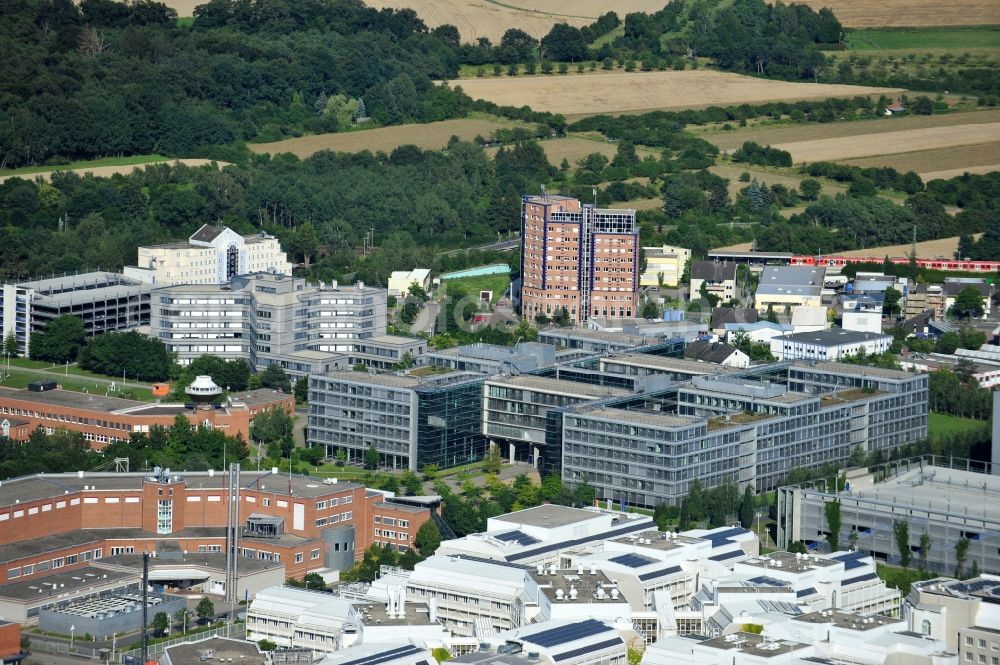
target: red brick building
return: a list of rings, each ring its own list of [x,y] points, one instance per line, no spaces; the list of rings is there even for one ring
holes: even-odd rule
[[[522,198],[522,276],[521,299],[522,315],[530,319],[540,315],[552,318],[564,307],[571,321],[578,324],[592,317],[617,318],[633,318],[637,316],[637,293],[639,281],[638,229],[634,210],[599,209],[569,196],[529,196]]]
[[[203,409],[183,404],[153,403],[68,391],[60,389],[38,392],[0,387],[0,425],[4,419],[19,425],[10,428],[10,438],[24,441],[38,426],[51,433],[58,429],[81,432],[93,448],[100,449],[117,440],[127,440],[132,433],[147,432],[155,425],[170,427],[178,414],[183,415],[194,425],[206,424],[224,430],[230,437],[241,433],[244,439],[249,439],[250,422],[257,413],[273,407],[279,407],[294,414],[294,396],[270,389],[263,389],[229,395],[221,406]]]
[[[226,473],[201,472],[164,475],[96,473],[42,474],[0,482],[0,584],[23,580],[58,570],[84,566],[90,562],[112,556],[157,551],[165,546],[188,553],[224,552],[228,494]],[[430,508],[397,503],[383,493],[356,484],[266,472],[242,472],[240,482],[241,555],[284,564],[287,577],[301,577],[308,572],[349,567],[374,541],[393,543],[401,552],[411,546],[419,527],[430,518]]]

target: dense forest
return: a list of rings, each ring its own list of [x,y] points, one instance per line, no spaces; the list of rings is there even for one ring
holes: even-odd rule
[[[306,161],[291,156],[257,157],[242,166],[189,168],[181,165],[153,165],[131,175],[105,179],[66,173],[55,174],[48,184],[13,177],[0,184],[0,278],[43,275],[91,268],[118,269],[135,261],[136,246],[186,237],[206,221],[219,221],[244,234],[266,229],[278,235],[298,258],[323,250],[315,267],[329,278],[357,269],[362,280],[385,281],[388,271],[421,264],[450,269],[462,267],[462,256],[446,261],[435,256],[436,248],[496,239],[496,235],[518,227],[520,194],[550,180],[556,172],[536,142],[526,142],[501,150],[490,160],[480,146],[455,141],[445,151],[424,151],[405,145],[388,155],[319,153]],[[369,227],[374,228],[379,251],[363,260],[353,251]]]
[[[0,168],[41,163],[51,159],[156,153],[229,159],[232,152],[219,148],[241,141],[269,140],[311,132],[338,131],[341,106],[351,101],[354,115],[377,124],[430,121],[463,116],[473,109],[504,112],[493,104],[474,102],[459,91],[433,83],[458,74],[458,37],[445,28],[429,31],[412,10],[372,10],[356,0],[214,0],[198,7],[191,25],[178,25],[176,13],[161,3],[147,0],[125,3],[112,0],[13,0],[0,4],[0,55],[5,65],[0,71]],[[547,114],[528,114],[536,119],[558,121]],[[514,108],[506,110],[515,117],[524,115]]]

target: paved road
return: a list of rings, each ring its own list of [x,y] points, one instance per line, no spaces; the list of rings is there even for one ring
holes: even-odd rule
[[[437,253],[441,256],[448,256],[463,253],[467,253],[474,250],[484,251],[488,251],[492,250],[501,251],[513,250],[520,246],[520,237],[515,239],[507,240],[474,247],[453,250]]]

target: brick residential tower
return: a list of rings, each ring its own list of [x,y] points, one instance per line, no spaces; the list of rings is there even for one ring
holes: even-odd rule
[[[541,313],[552,319],[565,306],[571,322],[579,324],[592,317],[613,318],[634,318],[637,314],[637,293],[639,269],[638,230],[635,210],[600,209],[570,197],[551,195],[527,195],[522,197],[522,271],[521,304],[523,316],[532,319]]]

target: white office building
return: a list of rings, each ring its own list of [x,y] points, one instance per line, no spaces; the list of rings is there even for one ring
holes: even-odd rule
[[[342,286],[335,283],[312,284],[283,274],[263,272],[234,278],[226,284],[183,284],[153,289],[150,319],[150,335],[161,339],[170,351],[176,353],[180,364],[186,364],[206,353],[229,359],[245,358],[258,371],[274,363],[281,364],[292,377],[308,374],[330,354],[352,354],[360,341],[370,343],[386,334],[386,290],[360,284]],[[323,368],[326,372],[338,367]]]
[[[779,360],[802,360],[835,361],[843,357],[854,355],[862,352],[868,355],[877,355],[888,351],[893,341],[893,337],[886,334],[848,330],[840,328],[832,328],[825,330],[787,334],[770,338],[771,353]]]
[[[138,248],[137,266],[125,266],[124,275],[152,285],[163,286],[178,284],[224,284],[237,276],[260,272],[272,272],[287,275],[292,275],[292,266],[276,238],[264,232],[243,237],[227,227],[205,224],[185,241]]]

